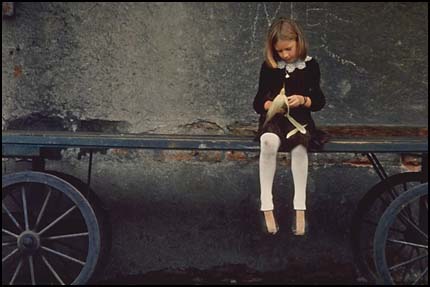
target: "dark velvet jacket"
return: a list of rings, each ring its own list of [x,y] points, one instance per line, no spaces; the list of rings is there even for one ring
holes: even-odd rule
[[[264,103],[268,100],[272,100],[277,96],[285,83],[285,93],[287,97],[294,94],[306,96],[310,98],[312,102],[310,108],[300,107],[290,109],[290,115],[301,124],[307,124],[306,130],[308,131],[311,137],[315,135],[316,131],[315,124],[312,118],[311,113],[322,109],[325,104],[325,97],[320,87],[320,71],[319,66],[316,60],[313,58],[305,62],[306,65],[304,69],[297,68],[289,74],[289,78],[286,78],[286,68],[271,68],[264,62],[261,67],[258,91],[253,102],[253,106],[256,112],[260,114],[259,125],[257,133],[258,138],[263,133],[268,131],[262,129],[262,124],[266,117],[266,112],[264,109]],[[288,126],[287,119],[283,117],[275,117],[272,124],[283,126],[282,132],[276,132],[281,138],[281,140],[285,140],[286,132],[295,127]],[[271,130],[269,132],[275,132]]]

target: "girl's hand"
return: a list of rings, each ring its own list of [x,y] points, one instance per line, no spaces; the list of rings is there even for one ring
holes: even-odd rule
[[[264,108],[266,111],[269,110],[270,107],[272,103],[273,102],[269,100],[264,103]]]
[[[288,103],[290,108],[295,108],[301,106],[303,103],[304,105],[304,96],[300,95],[294,95],[287,97],[288,99]]]

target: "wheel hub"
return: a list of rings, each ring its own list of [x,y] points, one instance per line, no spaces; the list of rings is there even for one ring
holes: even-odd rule
[[[24,231],[18,238],[18,247],[21,252],[33,252],[37,251],[40,247],[40,238],[38,234],[32,231]]]

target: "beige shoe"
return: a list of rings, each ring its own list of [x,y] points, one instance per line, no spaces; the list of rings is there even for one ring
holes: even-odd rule
[[[279,228],[276,222],[275,217],[272,210],[268,211],[263,211],[264,213],[265,225],[267,229],[267,232],[274,235],[275,234],[278,232]]]
[[[298,236],[302,236],[305,235],[307,228],[305,217],[305,210],[296,210],[293,222],[293,227],[292,229],[294,234]]]

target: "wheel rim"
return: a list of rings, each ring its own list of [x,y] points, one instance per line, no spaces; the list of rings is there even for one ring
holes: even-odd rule
[[[59,178],[49,174],[39,172],[27,171],[2,176],[2,284],[84,284],[90,279],[98,260],[100,249],[100,237],[98,223],[93,210],[86,199],[70,184]]]
[[[423,184],[409,190],[408,192],[403,194],[390,205],[382,217],[375,234],[374,244],[375,248],[375,265],[383,284],[423,284],[428,285],[428,184]]]
[[[368,280],[373,281],[377,280],[376,269],[374,263],[374,258],[373,241],[377,225],[381,217],[385,210],[389,205],[398,195],[402,194],[407,190],[415,186],[427,181],[427,177],[423,174],[418,172],[407,172],[391,176],[372,187],[360,201],[352,219],[351,241],[352,245],[352,249],[356,265],[360,271],[361,275],[365,276]],[[394,189],[395,195],[391,190]]]

